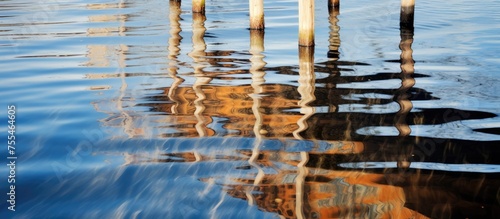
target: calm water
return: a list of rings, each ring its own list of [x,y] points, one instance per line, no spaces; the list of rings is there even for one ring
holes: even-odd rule
[[[500,20],[500,1],[490,0],[478,2],[458,0],[451,3],[425,0],[416,2],[414,32],[399,27],[400,1],[343,1],[340,13],[329,14],[325,1],[316,1],[316,47],[312,50],[299,50],[297,46],[297,1],[265,1],[266,32],[248,31],[248,1],[208,0],[206,17],[190,13],[191,1],[184,1],[181,5],[167,1],[45,1],[20,0],[0,2],[0,83],[2,163],[9,163],[7,145],[7,106],[16,105],[16,183],[8,183],[9,166],[1,168],[0,189],[4,200],[8,199],[9,186],[15,185],[15,212],[8,211],[9,202],[0,201],[0,218],[500,218]]]

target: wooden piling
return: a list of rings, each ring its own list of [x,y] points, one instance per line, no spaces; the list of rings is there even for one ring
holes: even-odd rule
[[[328,8],[330,12],[331,10],[336,8],[337,9],[339,8],[340,4],[340,0],[328,0]]]
[[[205,11],[205,0],[192,0],[192,12],[195,13],[203,13],[204,15]]]
[[[264,22],[264,13],[263,0],[249,0],[249,4],[250,22],[250,29],[255,30],[259,30],[264,29],[265,25]]]
[[[400,23],[400,27],[401,29],[412,30],[414,29],[414,14],[415,0],[401,0],[401,4]]]
[[[299,46],[314,46],[315,42],[314,41],[314,0],[299,0]]]

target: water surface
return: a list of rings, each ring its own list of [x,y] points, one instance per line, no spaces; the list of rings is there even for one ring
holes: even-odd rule
[[[235,0],[207,1],[206,16],[190,13],[191,2],[147,1],[40,1],[2,1],[0,20],[0,102],[3,108],[13,103],[17,109],[16,212],[10,212],[5,201],[1,205],[2,218],[405,218],[498,218],[500,210],[500,78],[499,2],[491,0],[479,2],[456,0],[451,8],[446,2],[416,1],[414,29],[400,28],[400,6],[398,1],[344,1],[339,12],[329,13],[325,2],[316,1],[316,46],[310,50],[297,47],[297,1],[265,1],[266,32],[248,30],[248,2]],[[1,191],[8,193],[8,168],[1,168]],[[6,164],[6,148],[1,154]],[[7,123],[0,129],[6,134]]]

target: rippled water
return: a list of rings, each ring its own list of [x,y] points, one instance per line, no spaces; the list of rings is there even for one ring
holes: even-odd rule
[[[8,183],[9,167],[0,168],[2,193],[8,193],[10,184],[16,187],[15,213],[8,210],[10,204],[4,201],[0,206],[1,218],[498,218],[500,214],[500,79],[500,11],[500,2],[492,0],[477,2],[460,0],[452,2],[416,1],[414,31],[400,27],[400,3],[396,1],[343,1],[339,12],[329,13],[324,1],[316,1],[316,46],[312,49],[299,49],[297,45],[297,1],[265,1],[266,31],[248,31],[248,1],[207,1],[206,16],[190,13],[191,2],[147,1],[45,1],[17,0],[0,3],[0,100],[3,110],[2,140],[7,144],[7,105],[16,105],[16,183]],[[1,150],[3,163],[9,163],[6,144]]]

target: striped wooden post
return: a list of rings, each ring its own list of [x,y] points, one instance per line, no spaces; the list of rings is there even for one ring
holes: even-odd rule
[[[192,12],[195,13],[203,13],[204,15],[205,11],[205,0],[192,0]]]
[[[314,41],[314,0],[299,0],[299,46],[314,46],[315,42]]]
[[[250,22],[250,29],[256,30],[259,29],[264,29],[265,26],[264,21],[264,13],[263,0],[249,0],[249,4]]]

